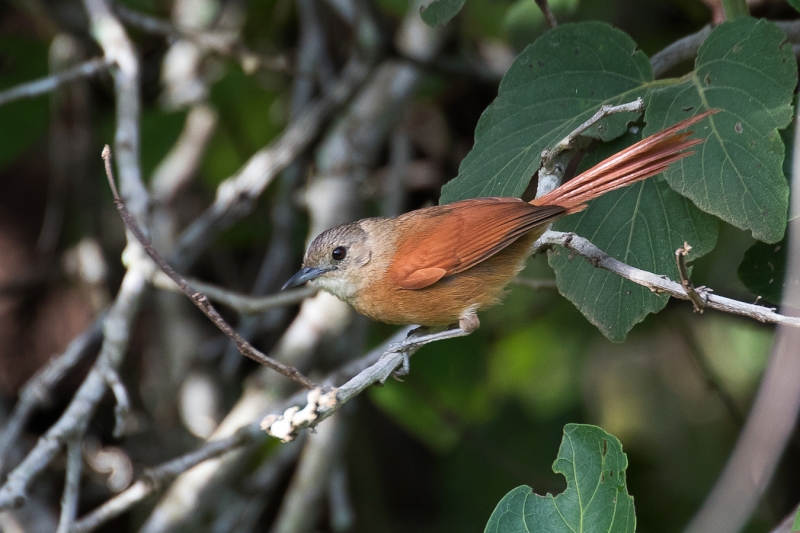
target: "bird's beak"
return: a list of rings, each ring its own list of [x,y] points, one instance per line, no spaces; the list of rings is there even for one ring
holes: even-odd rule
[[[335,269],[332,267],[328,268],[304,267],[293,276],[282,286],[281,290],[300,285],[306,282],[317,278],[323,274]]]

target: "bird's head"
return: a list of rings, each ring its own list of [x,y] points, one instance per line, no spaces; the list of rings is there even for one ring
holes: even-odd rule
[[[357,223],[351,223],[332,228],[322,233],[314,239],[307,249],[301,269],[284,284],[283,289],[300,285],[308,281],[345,301],[351,300],[363,281],[363,267],[369,263],[372,256],[368,233]]]

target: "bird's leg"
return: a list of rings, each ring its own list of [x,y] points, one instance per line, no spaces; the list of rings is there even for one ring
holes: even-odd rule
[[[440,340],[461,337],[468,335],[478,328],[480,324],[477,314],[473,311],[469,311],[464,313],[459,320],[458,326],[443,329],[421,326],[409,332],[409,333],[404,341],[390,345],[389,350],[402,353],[403,357],[403,361],[400,367],[394,371],[393,375],[396,379],[402,376],[408,375],[410,368],[410,356],[417,350],[424,345]]]

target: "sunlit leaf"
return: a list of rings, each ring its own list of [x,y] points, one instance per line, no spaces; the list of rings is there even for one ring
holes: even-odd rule
[[[550,495],[540,496],[533,493],[531,487],[521,486],[508,493],[498,504],[485,529],[485,533],[509,533],[546,531],[550,533],[626,533],[635,531],[636,520],[634,512],[633,498],[627,493],[626,480],[627,458],[618,439],[595,426],[570,424],[564,427],[564,435],[558,456],[553,466],[554,472],[564,475],[567,481],[567,489],[557,496]]]

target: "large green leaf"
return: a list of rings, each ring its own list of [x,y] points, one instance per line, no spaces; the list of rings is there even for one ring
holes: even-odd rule
[[[652,83],[652,71],[648,60],[628,35],[604,23],[587,22],[579,24],[566,24],[549,31],[520,54],[501,82],[498,97],[483,114],[476,129],[474,147],[461,164],[458,176],[444,186],[441,198],[442,203],[480,196],[519,196],[524,191],[540,164],[541,152],[550,147],[594,114],[601,105],[630,102],[643,95]],[[608,118],[586,133],[590,136],[610,140],[622,134],[628,121],[636,118],[631,113]]]
[[[688,109],[693,114],[700,110],[718,108],[723,111],[707,119],[712,127],[697,132],[707,141],[697,148],[701,155],[671,166],[664,176],[674,189],[692,200],[698,207],[740,228],[751,230],[756,239],[774,243],[782,238],[786,223],[789,188],[782,171],[784,147],[777,130],[786,127],[792,119],[792,95],[797,82],[797,67],[791,47],[782,31],[769,21],[740,18],[716,27],[699,50],[695,71],[683,83],[653,91],[646,112],[646,134],[653,133],[686,117]]]
[[[674,253],[686,240],[693,248],[690,259],[698,258],[714,249],[717,237],[717,222],[715,218],[700,211],[690,201],[671,190],[663,179],[652,178],[626,188],[609,193],[592,201],[585,211],[558,221],[553,229],[574,232],[588,239],[606,253],[628,264],[675,279],[679,278]],[[596,268],[579,256],[575,257],[562,249],[550,251],[549,260],[556,273],[559,291],[573,303],[605,336],[614,341],[621,342],[633,326],[644,319],[649,313],[660,311],[666,305],[668,298],[604,270]],[[582,167],[588,167],[638,140],[637,136],[627,135],[611,143],[606,144],[582,162]]]
[[[621,533],[634,532],[636,523],[633,499],[627,492],[625,473],[628,463],[619,440],[596,426],[569,424],[564,429],[564,435],[558,456],[553,466],[554,472],[563,474],[567,481],[567,487],[563,494],[542,496],[534,494],[529,486],[521,486],[508,493],[498,504],[485,529],[486,533],[546,532],[553,533]]]
[[[439,26],[447,24],[462,8],[466,0],[435,0],[427,6],[421,8],[421,17],[429,26]]]

